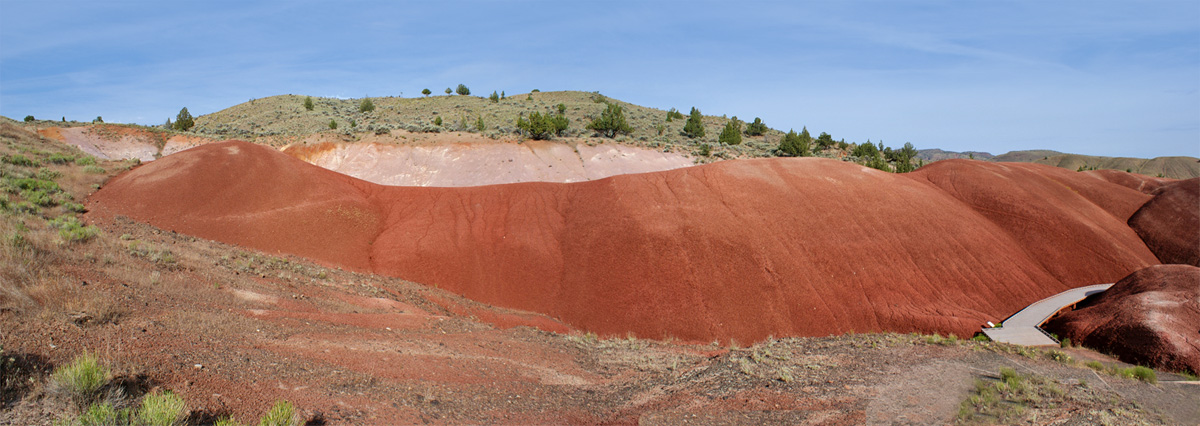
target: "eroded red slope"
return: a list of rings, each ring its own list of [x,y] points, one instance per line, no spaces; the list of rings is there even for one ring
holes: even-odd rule
[[[582,328],[606,334],[752,341],[771,335],[812,335],[883,330],[973,333],[983,321],[1001,319],[1028,303],[1080,283],[1111,282],[1156,260],[1124,222],[1148,196],[1095,178],[1063,174],[1048,166],[992,168],[983,162],[962,162],[946,168],[926,167],[921,174],[894,175],[843,162],[810,158],[727,161],[710,165],[569,184],[535,183],[462,188],[379,187],[321,170],[270,150],[239,142],[195,148],[118,177],[89,201],[99,214],[124,214],[168,228],[271,251],[280,250],[357,267],[369,264],[374,271],[448,289],[487,303],[546,313]],[[340,207],[359,214],[330,215]]]

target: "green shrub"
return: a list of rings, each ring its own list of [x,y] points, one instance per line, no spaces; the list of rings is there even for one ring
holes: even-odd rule
[[[75,157],[69,155],[58,153],[54,153],[47,157],[46,161],[53,164],[67,164],[75,161]]]
[[[106,169],[93,165],[89,165],[82,168],[86,173],[97,174],[102,174],[106,173]]]
[[[444,92],[445,92],[445,94],[449,95],[453,93],[453,89],[449,88],[446,88]]]
[[[1150,368],[1142,366],[1137,366],[1121,370],[1121,376],[1129,378],[1141,380],[1148,383],[1155,384],[1157,383],[1156,373]]]
[[[793,130],[792,128],[784,137],[781,141],[778,150],[782,155],[795,157],[806,156],[809,154],[809,147],[802,137]]]
[[[666,120],[664,121],[670,122],[676,119],[683,119],[684,115],[680,112],[674,108],[670,108],[666,115]]]
[[[236,420],[231,417],[227,417],[218,420],[212,424],[215,426],[246,426],[246,425]]]
[[[621,133],[629,135],[632,131],[632,128],[627,122],[621,107],[610,102],[599,118],[597,118],[587,125],[587,129],[596,131],[606,137],[612,138]],[[565,105],[561,104],[560,116],[565,109]]]
[[[426,88],[421,91],[421,92],[425,97],[429,96],[432,92],[430,89]]]
[[[560,135],[567,129],[569,122],[565,116],[551,113],[543,114],[536,112],[531,113],[528,120],[523,117],[518,117],[517,124],[517,128],[524,132],[530,137],[537,140],[549,139],[556,135]]]
[[[29,202],[42,207],[50,207],[57,204],[56,200],[51,195],[39,190],[24,190],[20,192],[20,196]]]
[[[753,122],[748,125],[744,133],[749,136],[760,136],[766,133],[768,129],[766,125],[762,121],[760,117],[756,117]]]
[[[470,95],[470,91],[468,87],[463,84],[459,84],[456,89],[455,92],[456,93],[463,96]]]
[[[167,392],[147,394],[143,397],[141,407],[137,416],[142,424],[149,426],[174,426],[182,423],[186,411],[186,407],[182,398],[171,392]]]
[[[269,411],[260,418],[259,426],[294,426],[298,424],[299,420],[295,413],[294,407],[289,401],[280,401],[275,403]]]
[[[77,424],[81,426],[121,426],[130,424],[128,410],[117,410],[111,403],[105,402],[91,405],[77,418]]]
[[[701,144],[699,147],[699,154],[703,156],[710,156],[711,154],[711,146],[707,144]]]
[[[62,176],[60,172],[50,169],[42,167],[44,168],[39,168],[35,174],[35,178],[43,180],[52,181]]]
[[[474,127],[476,131],[482,132],[486,130],[486,126],[482,116],[481,116],[477,118],[477,119]]]
[[[75,159],[75,164],[83,166],[94,165],[96,164],[96,160],[94,156],[86,155]]]
[[[17,214],[36,214],[40,212],[40,208],[33,204],[24,200],[23,202],[19,202],[11,206],[12,211]]]
[[[683,135],[693,139],[701,138],[705,135],[705,131],[702,120],[702,116],[699,110],[694,107],[691,110],[690,115],[683,129]]]
[[[499,95],[496,91],[492,91],[494,92],[489,96],[489,100],[493,102],[493,103],[497,103],[500,99]]]
[[[724,128],[718,137],[718,142],[729,145],[738,145],[742,143],[741,123],[736,116],[727,122]]]
[[[93,123],[97,123],[101,124],[104,123],[104,122],[101,116],[97,116],[93,121]]]
[[[1073,358],[1067,354],[1061,351],[1055,350],[1050,350],[1045,354],[1048,359],[1062,363],[1069,364],[1073,363]]]
[[[24,118],[24,122],[31,122],[35,121],[35,120],[34,116],[30,115],[28,115]]]
[[[331,119],[328,125],[329,129],[337,129],[337,124],[335,120],[333,119]]]
[[[186,107],[183,107],[177,116],[174,125],[174,129],[182,131],[186,131],[193,127],[195,123],[193,117],[188,111]]]
[[[98,227],[90,226],[85,226],[75,217],[71,215],[63,215],[49,221],[48,224],[53,228],[58,229],[59,236],[67,243],[87,241],[95,236],[99,233]]]
[[[311,96],[306,96],[305,100],[303,102],[303,107],[308,111],[313,111],[315,107],[315,105]]]
[[[72,399],[82,402],[89,402],[96,396],[100,389],[109,382],[109,370],[101,365],[95,356],[86,352],[78,356],[70,363],[55,369],[51,376],[52,382],[60,388],[68,392]]]
[[[1068,348],[1072,346],[1072,341],[1068,338],[1063,338],[1060,342],[1060,347],[1064,348]]]
[[[437,126],[442,126],[443,122],[443,120],[441,116],[437,116],[433,121],[433,124]]]
[[[1,162],[17,166],[30,167],[39,167],[41,164],[24,156],[19,154],[11,155],[6,154],[0,157]]]
[[[61,204],[64,211],[75,213],[83,213],[87,210],[82,204],[71,202],[65,202]]]
[[[375,106],[370,98],[364,98],[360,103],[358,111],[361,113],[371,112],[375,110]]]

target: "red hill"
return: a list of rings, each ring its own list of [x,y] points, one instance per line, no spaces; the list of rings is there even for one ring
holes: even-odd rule
[[[99,216],[125,215],[169,229],[265,250],[288,252],[445,288],[487,303],[545,313],[582,328],[605,334],[753,341],[771,335],[814,335],[885,330],[973,333],[983,321],[1001,319],[1028,303],[1075,285],[1112,282],[1157,260],[1125,222],[1149,196],[1103,180],[1047,166],[942,161],[909,175],[888,174],[845,162],[812,158],[727,161],[703,166],[566,184],[537,183],[458,188],[383,187],[348,178],[246,142],[225,142],[181,152],[117,177],[88,201]]]

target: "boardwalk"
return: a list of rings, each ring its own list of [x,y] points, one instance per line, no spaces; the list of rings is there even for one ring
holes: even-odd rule
[[[1080,301],[1093,294],[1102,293],[1114,284],[1098,284],[1069,290],[1041,300],[1030,305],[1005,320],[1002,327],[996,328],[984,328],[982,332],[994,341],[1030,346],[1058,345],[1058,343],[1045,332],[1039,328],[1044,322],[1064,308]]]

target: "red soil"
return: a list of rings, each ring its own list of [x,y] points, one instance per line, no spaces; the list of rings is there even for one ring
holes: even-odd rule
[[[567,184],[533,183],[459,188],[383,187],[330,172],[267,148],[241,142],[225,142],[192,149],[120,175],[88,200],[93,215],[125,215],[167,229],[271,251],[281,251],[442,287],[484,303],[544,313],[578,327],[604,334],[752,341],[771,335],[824,335],[855,331],[938,331],[970,335],[985,321],[1001,319],[1033,301],[1077,285],[1110,282],[1157,261],[1125,221],[1149,196],[1093,177],[1047,166],[945,160],[908,175],[890,174],[844,162],[809,158],[727,161],[710,165]]]
[[[1127,221],[1162,263],[1200,265],[1200,177],[1165,184],[1153,193],[1154,197],[1144,205]]]
[[[1140,270],[1119,281],[1110,289],[1076,309],[1050,321],[1045,328],[1085,346],[1114,354],[1126,362],[1174,371],[1189,370],[1194,373],[1200,372],[1200,338],[1196,328],[1200,321],[1200,268],[1189,265],[1154,265]]]

